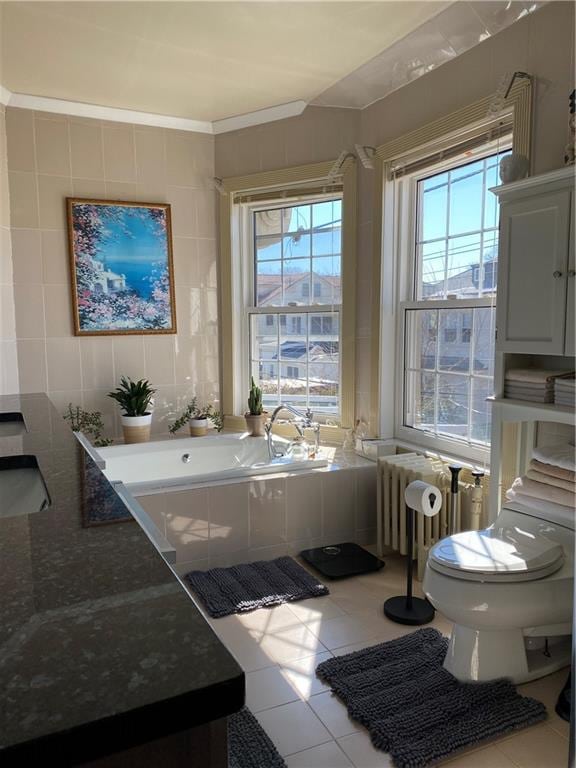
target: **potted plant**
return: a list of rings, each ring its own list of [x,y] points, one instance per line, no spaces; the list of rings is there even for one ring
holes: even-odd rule
[[[120,386],[114,391],[107,395],[118,402],[122,410],[121,420],[125,443],[137,443],[149,441],[150,437],[152,414],[151,404],[156,390],[150,386],[148,380],[142,379],[136,382],[123,376],[120,381]]]
[[[172,435],[188,423],[191,437],[195,437],[207,435],[208,425],[208,421],[211,421],[215,429],[219,432],[223,429],[223,416],[221,412],[214,409],[212,404],[202,406],[198,405],[198,401],[195,396],[188,404],[176,421],[170,425],[169,430]]]
[[[251,378],[251,385],[248,400],[248,406],[249,410],[245,414],[247,429],[251,436],[264,436],[264,422],[267,414],[263,411],[262,394],[262,389],[255,384],[253,376]]]
[[[80,432],[89,438],[95,447],[105,447],[111,445],[114,441],[102,435],[104,428],[101,412],[97,411],[90,412],[69,403],[67,411],[64,413],[63,418],[70,422],[70,426],[73,432]]]

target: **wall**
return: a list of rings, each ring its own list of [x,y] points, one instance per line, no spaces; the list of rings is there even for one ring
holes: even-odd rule
[[[352,149],[355,141],[372,147],[408,132],[494,92],[505,73],[520,70],[530,72],[536,79],[533,139],[533,173],[541,173],[563,165],[563,151],[567,138],[568,94],[573,87],[574,51],[574,5],[567,2],[552,2],[430,73],[418,79],[361,111],[309,107],[301,116],[259,127],[221,135],[216,138],[216,174],[223,177],[327,160],[336,157],[343,148]],[[374,209],[374,174],[359,167],[358,267],[357,278],[356,416],[370,419],[371,325],[373,238],[372,223],[382,212]]]
[[[176,569],[183,575],[191,570],[230,566],[241,562],[270,559],[289,554],[295,554],[304,549],[346,541],[368,544],[375,542],[374,513],[376,502],[376,466],[365,461],[363,466],[322,470],[283,476],[263,477],[243,482],[225,483],[208,487],[138,496],[138,501],[176,551]]]
[[[19,387],[18,376],[14,297],[13,274],[10,223],[6,134],[5,108],[0,104],[0,395],[17,392]]]
[[[147,377],[158,387],[153,430],[165,430],[168,416],[194,392],[209,400],[219,395],[215,195],[211,182],[214,172],[214,138],[208,135],[84,119],[8,108],[6,115],[19,370],[21,392],[46,391],[60,410],[71,402],[104,412],[107,428],[118,434],[117,408],[105,395],[123,373],[134,378]],[[74,337],[73,330],[64,198],[68,196],[171,203],[172,211],[176,301],[178,334],[172,335]]]

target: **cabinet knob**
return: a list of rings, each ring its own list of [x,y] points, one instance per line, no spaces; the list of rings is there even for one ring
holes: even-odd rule
[[[562,271],[556,270],[553,272],[553,276],[556,278],[561,278],[563,275]]]
[[[571,277],[572,277],[576,276],[576,270],[570,269],[568,272],[568,276]]]

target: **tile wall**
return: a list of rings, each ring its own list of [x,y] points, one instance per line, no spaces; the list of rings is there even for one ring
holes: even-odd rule
[[[15,319],[21,392],[46,391],[60,409],[70,402],[103,411],[108,432],[119,433],[116,405],[105,395],[123,373],[133,378],[147,377],[158,388],[153,428],[157,432],[164,432],[171,414],[194,392],[209,400],[219,397],[219,379],[215,194],[211,182],[214,172],[214,138],[209,135],[85,119],[11,108],[6,111],[15,303]],[[66,237],[65,196],[171,203],[172,213],[176,303],[178,334],[81,338],[73,336],[69,265]]]
[[[18,374],[14,295],[14,284],[12,257],[8,184],[8,167],[6,133],[6,117],[5,108],[0,104],[0,395],[11,393],[18,391]]]
[[[376,465],[270,477],[195,489],[138,496],[139,502],[169,542],[175,547],[177,568],[180,573],[217,566],[226,566],[241,562],[272,558],[296,553],[303,549],[348,541],[371,545],[376,540]]]

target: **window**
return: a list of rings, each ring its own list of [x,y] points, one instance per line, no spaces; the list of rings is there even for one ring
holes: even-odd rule
[[[310,407],[315,413],[338,414],[340,410],[340,354],[339,321],[341,309],[341,251],[342,197],[331,197],[291,205],[251,208],[253,235],[253,293],[248,307],[251,372],[262,388],[264,405],[270,409],[282,402],[304,409]],[[312,285],[315,305],[309,304]],[[319,305],[326,308],[318,312]]]
[[[488,189],[498,184],[498,165],[504,151],[439,169],[435,172],[412,177],[410,183],[414,198],[415,224],[414,228],[412,300],[403,303],[404,329],[404,365],[402,426],[440,437],[463,441],[480,448],[490,446],[490,412],[486,398],[492,394],[494,345],[494,300],[496,289],[498,234],[498,200]]]

